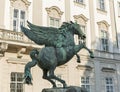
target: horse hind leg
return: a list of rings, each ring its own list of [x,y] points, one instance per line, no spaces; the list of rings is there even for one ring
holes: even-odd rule
[[[54,75],[54,69],[50,69],[52,70],[49,70],[49,77],[52,79],[54,79],[58,81],[63,84],[64,89],[66,86],[67,86],[65,81],[59,78]]]
[[[48,70],[43,70],[43,79],[45,79],[49,81],[53,86],[54,89],[56,86],[55,82],[48,76],[47,77]]]

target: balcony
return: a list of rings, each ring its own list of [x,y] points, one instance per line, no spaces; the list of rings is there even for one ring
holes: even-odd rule
[[[26,43],[33,44],[33,42],[28,39],[22,32],[17,32],[9,30],[1,29],[0,30],[0,40],[8,41],[12,41]]]
[[[36,44],[32,41],[27,38],[22,32],[17,32],[9,30],[1,29],[0,30],[0,54],[6,51],[9,52],[13,52],[17,53],[18,52],[22,49],[23,49],[23,48],[27,50],[29,54],[29,51],[34,48],[40,48],[44,46],[40,46]]]

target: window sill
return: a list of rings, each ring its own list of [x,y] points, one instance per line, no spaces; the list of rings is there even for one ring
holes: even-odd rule
[[[84,8],[86,7],[84,6],[86,6],[84,2],[82,3],[83,2],[78,2],[74,1],[74,5]]]
[[[97,11],[98,13],[106,15],[108,13],[106,12],[108,11],[97,8]]]

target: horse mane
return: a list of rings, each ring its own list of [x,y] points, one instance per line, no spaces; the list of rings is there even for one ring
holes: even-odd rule
[[[65,34],[63,33],[66,33],[66,30],[73,24],[75,24],[71,21],[69,22],[63,22],[59,29],[61,32],[61,33]],[[69,31],[70,31],[70,30],[69,29]]]

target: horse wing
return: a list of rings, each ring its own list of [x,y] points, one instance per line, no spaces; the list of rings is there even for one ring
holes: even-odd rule
[[[54,41],[56,41],[60,38],[58,38],[60,34],[61,36],[61,30],[60,32],[57,28],[49,27],[43,27],[31,24],[29,21],[28,24],[29,29],[22,26],[21,27],[22,32],[31,40],[35,42],[36,44],[41,45],[48,45],[46,46],[56,45],[53,43],[57,43]]]

